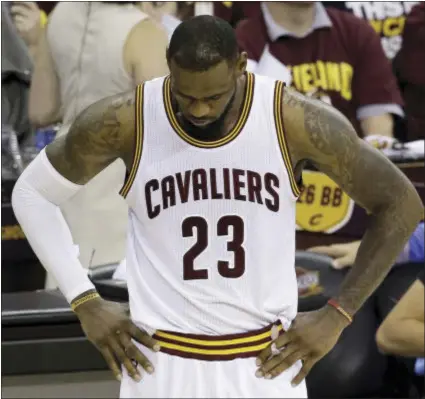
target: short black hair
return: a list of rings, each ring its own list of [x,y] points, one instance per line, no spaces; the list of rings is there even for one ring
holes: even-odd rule
[[[194,71],[204,71],[224,60],[232,64],[238,59],[239,51],[236,36],[232,26],[224,20],[215,16],[205,15],[201,15],[189,19],[179,24],[172,35],[169,46],[167,49],[167,60],[169,63],[173,60],[179,67]]]

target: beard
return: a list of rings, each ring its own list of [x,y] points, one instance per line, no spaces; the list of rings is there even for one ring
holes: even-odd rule
[[[205,126],[201,127],[193,125],[189,120],[187,120],[181,112],[177,112],[177,116],[182,127],[186,133],[195,139],[203,141],[214,141],[219,139],[225,136],[227,132],[225,131],[224,126],[225,119],[233,105],[236,95],[236,87],[231,98],[219,118]]]

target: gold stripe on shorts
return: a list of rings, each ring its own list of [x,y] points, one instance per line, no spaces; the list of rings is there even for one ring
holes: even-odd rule
[[[216,148],[229,143],[237,137],[243,128],[248,118],[252,104],[253,98],[255,79],[253,73],[246,72],[246,77],[247,81],[245,90],[244,101],[241,113],[238,120],[228,135],[218,140],[206,142],[204,141],[195,139],[185,132],[178,121],[173,111],[171,97],[170,76],[167,76],[164,81],[163,90],[163,98],[165,110],[170,124],[175,132],[186,142],[194,146],[202,148]]]
[[[280,81],[276,82],[274,97],[274,116],[278,139],[281,152],[288,174],[291,186],[292,191],[295,197],[298,197],[300,194],[300,190],[297,183],[294,175],[292,163],[288,148],[287,142],[284,130],[283,114],[282,105],[283,97],[284,83]]]
[[[135,148],[133,160],[132,165],[130,171],[126,174],[126,178],[123,186],[119,194],[125,198],[130,190],[133,183],[135,179],[140,162],[142,152],[143,144],[143,96],[144,84],[142,84],[137,86],[136,90],[135,113]]]
[[[217,361],[232,360],[238,358],[254,357],[271,343],[271,334],[272,324],[262,329],[245,333],[220,336],[214,336],[176,333],[168,331],[157,331],[152,337],[157,340],[161,347],[161,352],[180,357],[211,361]],[[281,323],[274,323],[279,333],[283,332]]]

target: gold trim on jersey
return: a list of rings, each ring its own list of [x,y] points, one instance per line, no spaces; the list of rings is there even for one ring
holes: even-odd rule
[[[284,129],[283,114],[283,103],[282,105],[283,97],[284,83],[280,81],[276,82],[274,97],[274,117],[280,149],[288,174],[292,191],[295,197],[299,197],[300,193],[300,189],[296,181],[294,174],[291,158],[289,152],[285,133]]]
[[[168,331],[156,331],[153,337],[161,346],[161,351],[168,354],[188,358],[193,358],[201,360],[219,360],[219,361],[258,356],[259,352],[266,348],[272,342],[272,328],[275,327],[278,334],[283,333],[283,326],[278,322],[259,330],[238,334],[234,334],[222,336],[213,336],[189,334],[175,333]]]
[[[135,179],[138,169],[140,162],[143,146],[143,102],[144,84],[142,84],[137,86],[136,90],[135,113],[135,147],[132,165],[130,171],[126,175],[125,181],[123,186],[119,193],[125,198],[130,190]]]
[[[239,134],[243,128],[248,118],[251,108],[253,100],[254,87],[255,79],[253,73],[246,72],[246,79],[247,77],[245,92],[244,101],[240,115],[238,120],[228,135],[218,140],[206,142],[204,141],[195,139],[185,132],[178,121],[173,111],[171,97],[170,76],[167,76],[164,81],[163,92],[163,101],[168,120],[174,131],[185,141],[194,146],[202,148],[215,148],[227,144],[235,139]]]

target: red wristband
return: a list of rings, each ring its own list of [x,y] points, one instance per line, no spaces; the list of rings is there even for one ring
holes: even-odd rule
[[[333,307],[337,310],[351,323],[352,323],[353,319],[351,315],[347,312],[333,299],[329,299],[327,303],[331,306]]]

